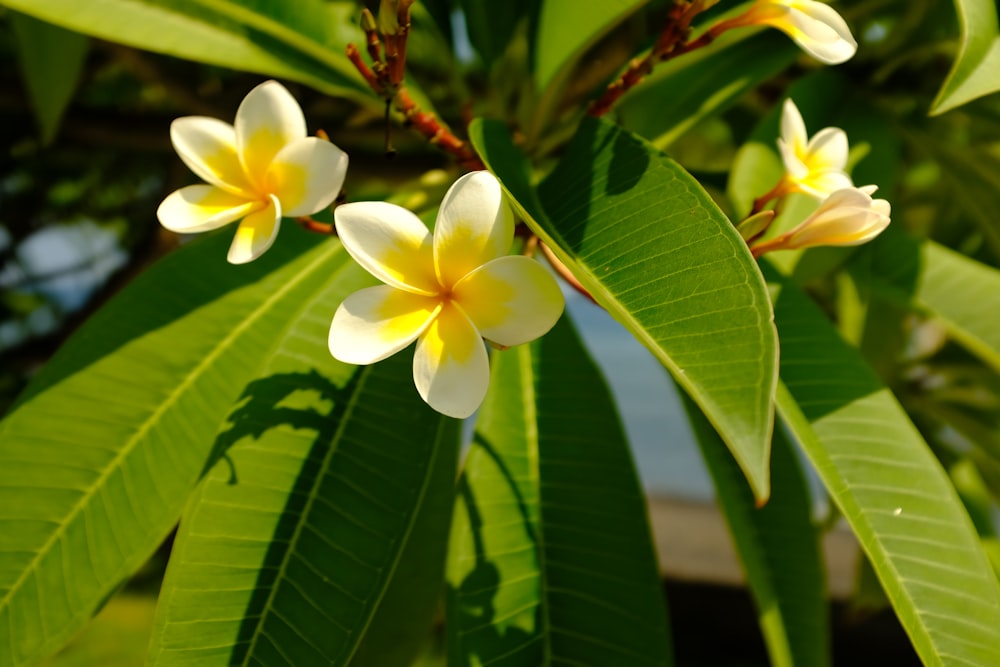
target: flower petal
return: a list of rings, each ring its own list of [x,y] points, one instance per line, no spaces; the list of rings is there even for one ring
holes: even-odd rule
[[[781,120],[780,125],[781,140],[785,142],[791,150],[798,154],[802,153],[806,147],[808,138],[805,124],[800,112],[794,102],[791,98],[786,98],[783,105]]]
[[[519,345],[535,339],[549,331],[562,314],[565,305],[562,293],[552,274],[539,262],[525,256],[506,256],[489,262],[466,276],[453,289],[453,297],[484,338],[503,346]]]
[[[441,290],[434,273],[431,234],[421,220],[411,212],[399,206],[383,202],[358,202],[338,206],[333,213],[338,234],[346,250],[360,265],[379,280],[403,290],[428,296],[436,294]]]
[[[890,222],[890,204],[884,200],[872,200],[869,194],[873,191],[870,186],[863,188],[851,188],[837,191],[828,197],[812,215],[785,235],[787,248],[801,248],[819,245],[832,245],[836,246],[855,245],[867,242],[883,231]]]
[[[857,44],[843,18],[832,8],[822,3],[811,0],[798,0],[784,3],[792,9],[786,17],[769,23],[787,34],[809,55],[826,64],[839,64],[853,57],[857,49]]]
[[[234,194],[242,194],[249,198],[253,189],[245,174],[237,152],[234,126],[213,118],[192,116],[175,119],[172,123],[170,130],[171,141],[176,151],[185,165],[206,182]]]
[[[271,194],[268,206],[247,216],[240,224],[229,250],[227,258],[230,263],[241,264],[249,262],[257,258],[273,244],[279,229],[281,217],[281,211],[280,202]]]
[[[412,294],[387,285],[380,285],[360,290],[351,295],[338,307],[332,322],[328,341],[331,354],[342,362],[356,364],[368,364],[380,361],[403,349],[415,340],[428,326],[440,307],[440,299]]]
[[[798,189],[817,198],[824,198],[837,191],[852,188],[853,182],[845,172],[838,170],[827,171],[809,172],[804,178],[796,179]]]
[[[268,167],[275,156],[284,146],[298,139],[306,137],[306,125],[303,113],[297,102],[283,86],[275,81],[266,81],[250,91],[237,110],[235,121],[235,133],[240,159],[251,181],[259,185],[263,184]]]
[[[808,156],[807,162],[810,169],[818,171],[825,170],[843,170],[847,164],[849,150],[847,135],[841,128],[828,127],[815,134],[809,141],[806,149]]]
[[[268,191],[276,195],[280,201],[285,217],[294,217],[313,214],[329,206],[339,194],[345,178],[348,162],[347,154],[332,143],[315,137],[307,137],[296,140],[279,150],[268,168],[267,181]]]
[[[194,233],[207,231],[218,228],[248,215],[264,207],[263,203],[256,201],[249,201],[244,197],[238,196],[210,185],[192,185],[180,189],[170,194],[158,207],[157,216],[164,228],[181,233]]]
[[[419,394],[433,409],[445,415],[457,418],[468,418],[479,406],[484,398],[489,384],[489,365],[487,351],[478,331],[460,309],[448,303],[418,339],[413,363],[414,381]]]
[[[808,16],[815,21],[827,27],[836,33],[838,39],[842,40],[856,50],[857,44],[848,25],[841,15],[832,7],[823,2],[815,0],[794,0],[790,3],[793,10],[797,10]]]
[[[468,273],[486,262],[507,254],[513,241],[514,223],[513,214],[495,177],[487,171],[477,171],[465,175],[454,183],[445,195],[436,220],[434,234],[434,267],[441,285],[452,286]]]

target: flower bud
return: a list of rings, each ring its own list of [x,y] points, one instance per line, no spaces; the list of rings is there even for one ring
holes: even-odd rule
[[[813,0],[758,0],[745,14],[731,21],[731,27],[738,25],[767,25],[783,31],[811,56],[826,64],[839,64],[853,57],[857,49],[857,44],[844,20],[834,9],[823,3]]]
[[[795,228],[781,236],[781,248],[788,249],[825,245],[840,246],[858,245],[870,241],[885,229],[890,222],[890,204],[884,199],[872,199],[871,195],[877,188],[871,185],[860,188],[850,188],[837,191],[828,197],[813,214]]]

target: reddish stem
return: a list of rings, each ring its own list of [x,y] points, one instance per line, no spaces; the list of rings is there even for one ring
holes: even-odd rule
[[[628,68],[614,81],[607,88],[600,98],[593,102],[588,110],[589,116],[600,117],[607,113],[624,94],[651,73],[656,64],[668,61],[709,45],[724,31],[743,25],[736,19],[720,22],[693,40],[687,41],[690,30],[690,24],[694,17],[704,9],[701,2],[687,3],[677,2],[672,9],[667,24],[649,55],[644,58],[632,60]]]
[[[370,88],[380,96],[384,96],[384,89],[379,81],[379,79],[375,74],[364,62],[356,46],[352,43],[347,45],[346,50],[346,54],[348,58],[368,84]]]
[[[439,146],[458,160],[463,167],[470,171],[485,169],[485,165],[468,143],[458,138],[432,114],[421,110],[409,94],[405,87],[400,87],[393,99],[394,105],[399,112],[403,114],[408,124],[426,137],[431,143]]]
[[[315,220],[308,216],[303,216],[295,218],[295,219],[304,229],[316,233],[327,235],[336,236],[337,234],[334,224],[320,222]]]
[[[596,305],[599,305],[594,298],[583,286],[569,270],[566,266],[555,254],[548,245],[543,242],[539,242],[539,248],[557,274],[565,280],[569,285]]]

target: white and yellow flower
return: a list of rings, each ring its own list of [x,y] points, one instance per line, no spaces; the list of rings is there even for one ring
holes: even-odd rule
[[[847,24],[837,11],[824,3],[813,0],[757,0],[747,12],[733,19],[723,22],[723,29],[753,25],[766,25],[783,31],[801,48],[811,56],[826,64],[839,64],[853,57],[857,49],[857,44]]]
[[[786,190],[803,192],[822,199],[839,190],[854,186],[846,171],[849,150],[847,136],[841,128],[826,127],[809,139],[803,118],[791,98],[785,100],[781,120],[781,135],[777,143],[786,171]]]
[[[863,244],[875,238],[890,224],[891,207],[888,201],[870,197],[878,188],[873,185],[857,188],[852,187],[834,192],[809,216],[793,229],[773,239],[754,245],[751,249],[755,257],[772,250],[794,249],[818,246],[850,246]]]
[[[541,264],[525,256],[507,256],[513,241],[514,219],[497,180],[487,171],[464,175],[449,189],[440,208],[432,235],[416,215],[401,207],[379,201],[340,205],[335,212],[336,229],[345,248],[362,267],[385,284],[352,293],[333,315],[328,347],[335,358],[346,363],[369,364],[385,359],[416,341],[413,371],[417,392],[432,408],[448,416],[466,418],[481,404],[489,385],[489,361],[483,338],[504,347],[526,343],[544,334],[555,324],[564,309],[564,299],[554,278]]]
[[[171,124],[171,140],[182,161],[208,184],[187,186],[170,194],[160,205],[157,215],[162,225],[172,231],[187,233],[208,231],[241,219],[228,254],[228,261],[235,264],[245,263],[257,258],[271,246],[278,232],[281,218],[310,215],[330,205],[342,188],[348,161],[346,153],[326,140],[307,136],[305,120],[301,109],[286,88],[274,81],[268,81],[253,89],[238,107],[234,125],[208,117],[182,117]]]

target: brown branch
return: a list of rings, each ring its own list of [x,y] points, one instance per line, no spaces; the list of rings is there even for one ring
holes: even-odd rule
[[[352,43],[347,45],[346,50],[346,54],[348,58],[373,91],[380,96],[384,96],[384,89],[375,73],[367,66],[361,57],[360,53],[355,45]]]
[[[587,113],[593,117],[600,117],[607,113],[624,94],[651,73],[655,65],[675,58],[711,44],[717,36],[726,30],[738,25],[732,21],[724,21],[711,28],[694,40],[687,41],[691,31],[690,26],[692,19],[706,9],[704,0],[677,0],[671,10],[666,26],[651,51],[646,57],[633,59],[624,72],[609,85],[601,96],[590,105]]]
[[[390,105],[403,115],[405,123],[419,132],[430,142],[456,158],[463,168],[472,171],[485,169],[485,165],[469,144],[458,137],[434,115],[420,109],[407,90],[404,83],[407,38],[410,28],[410,18],[409,9],[414,0],[396,0],[395,15],[385,13],[386,4],[381,6],[378,22],[367,9],[362,12],[362,27],[365,32],[368,53],[372,61],[372,68],[365,64],[357,47],[349,43],[346,52],[348,58],[374,92],[387,102],[387,114]],[[387,156],[392,154],[389,140],[387,123]],[[379,46],[379,31],[384,45],[384,58]]]
[[[393,99],[395,108],[404,116],[408,125],[420,132],[433,144],[438,146],[458,160],[462,167],[470,171],[483,170],[485,165],[471,146],[466,142],[457,137],[432,114],[422,111],[409,94],[404,85],[400,86]]]

